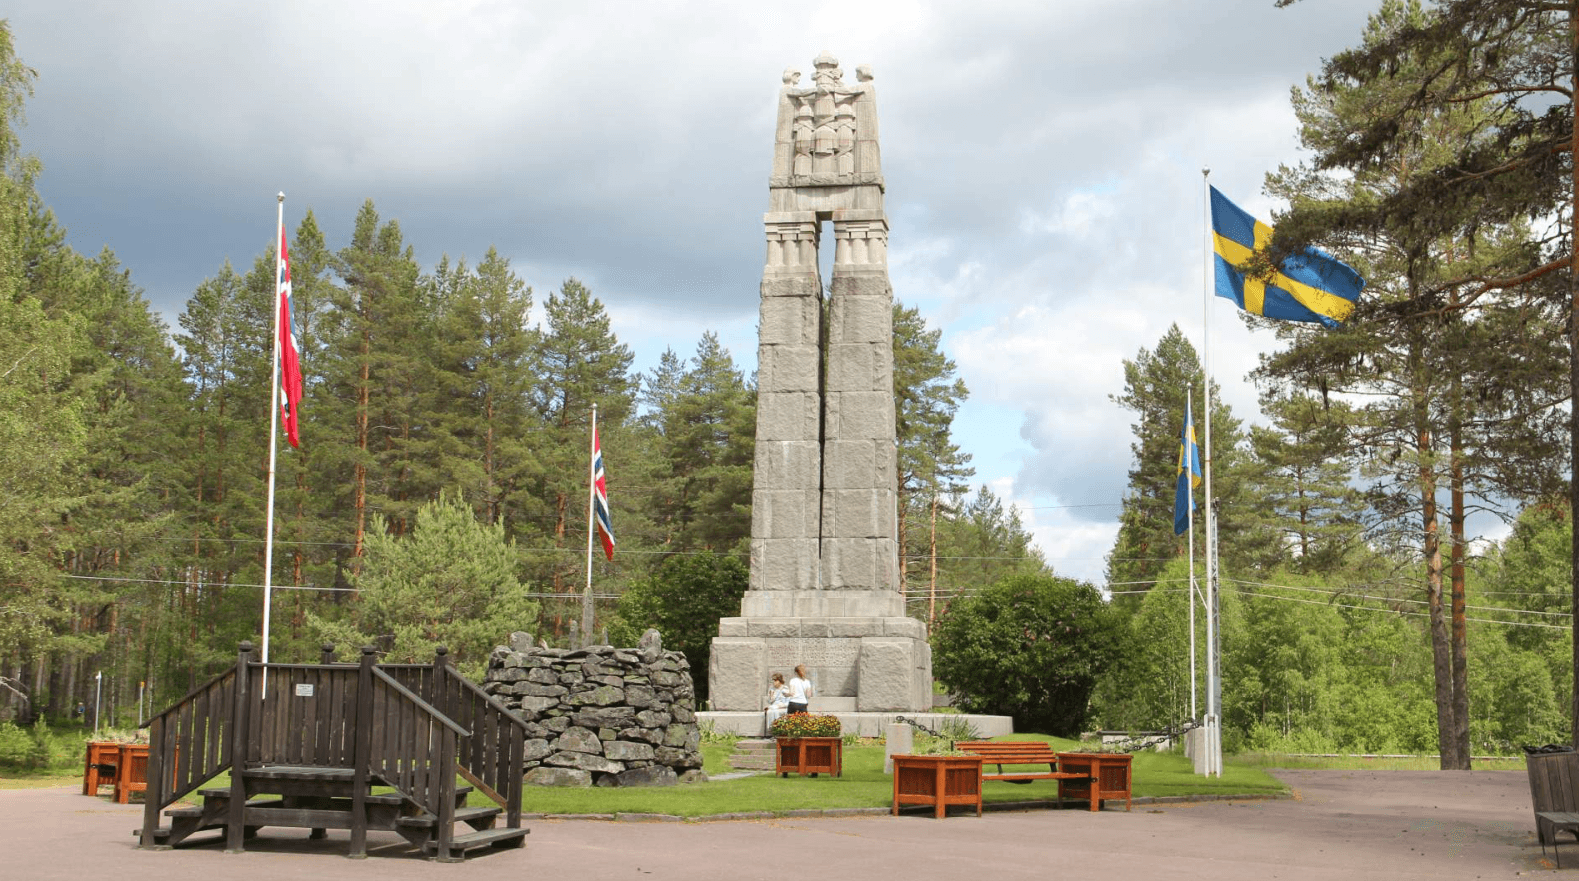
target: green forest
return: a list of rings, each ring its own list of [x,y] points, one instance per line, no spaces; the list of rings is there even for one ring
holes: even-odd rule
[[[1275,222],[1271,257],[1315,244],[1355,267],[1369,282],[1355,315],[1339,329],[1245,317],[1268,343],[1252,376],[1260,395],[1259,417],[1236,414],[1213,393],[1211,449],[1220,569],[1226,750],[1440,754],[1443,768],[1468,768],[1473,757],[1570,739],[1575,729],[1573,387],[1579,373],[1573,98],[1579,18],[1570,3],[1384,1],[1357,45],[1291,90],[1305,161],[1269,172],[1265,191],[1290,206]],[[300,449],[281,446],[276,479],[272,659],[313,661],[321,644],[376,644],[393,660],[425,658],[441,643],[470,671],[514,629],[562,646],[577,640],[585,575],[589,418],[595,404],[618,550],[593,566],[597,629],[618,643],[653,625],[698,665],[719,615],[739,609],[750,532],[755,380],[704,327],[692,352],[667,351],[644,373],[593,291],[572,277],[550,292],[533,291],[486,242],[476,263],[426,252],[368,199],[349,230],[323,230],[309,210],[289,230],[295,318],[306,381]],[[65,718],[101,684],[105,718],[128,726],[232,662],[240,640],[260,641],[275,254],[262,247],[248,267],[219,263],[166,327],[114,253],[78,254],[35,186],[42,163],[20,136],[34,76],[0,27],[0,483],[0,719]],[[952,418],[969,391],[924,315],[901,303],[893,311],[903,584],[909,612],[933,628],[937,678],[969,709],[1009,712],[1062,730],[1175,728],[1192,718],[1189,548],[1172,523],[1185,395],[1200,408],[1208,387],[1201,355],[1178,325],[1119,365],[1124,389],[1111,402],[1133,416],[1129,479],[1103,586],[1059,579],[1012,508],[972,480],[970,456],[952,441]],[[1470,519],[1512,526],[1498,543],[1472,533]],[[1195,530],[1197,579],[1207,537]]]
[[[755,410],[753,382],[713,334],[700,328],[694,352],[663,352],[652,372],[638,374],[596,294],[572,278],[545,295],[532,291],[491,247],[474,265],[442,255],[424,272],[414,244],[368,200],[350,230],[323,231],[309,210],[289,234],[294,313],[306,376],[300,449],[280,443],[276,480],[271,659],[313,661],[326,640],[350,657],[361,644],[376,643],[393,658],[426,659],[442,643],[470,670],[515,629],[563,646],[575,638],[585,580],[590,412],[596,404],[618,548],[612,562],[597,554],[593,578],[598,630],[618,637],[676,617],[651,603],[653,580],[671,558],[705,558],[691,570],[743,574],[749,533]],[[7,487],[0,539],[0,704],[11,717],[67,717],[83,700],[92,705],[100,670],[105,718],[123,726],[170,701],[233,661],[240,640],[260,641],[275,254],[261,249],[249,267],[222,264],[191,293],[174,327],[165,327],[114,254],[79,255],[34,186],[42,160],[26,152],[18,135],[33,76],[0,30],[4,228],[0,387],[6,397],[0,478]],[[918,311],[898,305],[894,313],[907,583],[913,613],[927,618],[960,586],[1042,565],[1016,515],[986,490],[969,492],[970,467],[948,436],[952,413],[967,392]],[[720,614],[737,614],[743,576],[683,635],[668,626],[671,647],[704,648]]]

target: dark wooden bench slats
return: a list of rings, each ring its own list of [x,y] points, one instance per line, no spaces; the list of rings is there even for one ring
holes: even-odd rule
[[[955,745],[960,751],[983,757],[983,780],[998,780],[1013,783],[1027,783],[1039,779],[1087,779],[1087,775],[1082,773],[1063,772],[1059,770],[1057,754],[1048,745],[1038,742],[1012,742],[962,741]],[[1046,765],[1048,770],[1004,770],[1004,765]],[[991,764],[999,770],[987,774],[985,766]]]

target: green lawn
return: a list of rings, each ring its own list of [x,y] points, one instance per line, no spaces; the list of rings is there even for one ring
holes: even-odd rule
[[[691,816],[751,812],[783,812],[806,809],[881,808],[891,805],[892,781],[882,770],[884,752],[881,744],[845,746],[842,777],[782,778],[768,774],[675,787],[619,789],[605,788],[568,789],[526,788],[522,808],[531,813],[576,814],[651,813]],[[1435,769],[1436,759],[1375,759],[1311,758],[1256,754],[1228,757],[1222,778],[1198,777],[1182,753],[1137,753],[1133,763],[1133,793],[1136,797],[1281,794],[1287,789],[1265,770],[1274,767]],[[1056,780],[1019,785],[989,780],[983,787],[984,802],[999,803],[1056,798]],[[80,770],[25,776],[0,775],[0,789],[80,785]],[[711,775],[727,774],[731,744],[703,744],[704,769]],[[1078,748],[1077,742],[1022,733],[1004,739],[1044,741],[1064,750]],[[1512,757],[1506,763],[1477,761],[1476,768],[1522,768],[1522,757]],[[477,793],[471,794],[471,804],[491,803]]]
[[[892,804],[892,778],[882,773],[884,749],[879,745],[845,746],[843,776],[836,778],[763,775],[666,788],[638,789],[558,789],[528,788],[523,797],[523,810],[535,813],[569,814],[651,813],[691,816],[744,812],[782,812],[805,809],[886,808]],[[1211,794],[1279,794],[1287,788],[1260,768],[1230,766],[1222,778],[1197,777],[1182,754],[1142,753],[1134,757],[1134,796],[1170,796]],[[998,803],[1057,798],[1057,782],[1049,780],[1020,785],[990,780],[983,787],[983,802]],[[703,745],[704,769],[710,774],[727,773],[728,745]],[[1062,750],[1079,746],[1074,741],[1031,735],[1013,735],[1005,739],[1045,741]]]
[[[1439,758],[1427,756],[1391,756],[1381,757],[1359,756],[1295,756],[1284,754],[1245,753],[1237,755],[1228,760],[1237,765],[1255,768],[1326,769],[1359,770],[1440,770]],[[1525,767],[1524,756],[1477,757],[1472,762],[1474,770],[1512,770],[1523,771]]]

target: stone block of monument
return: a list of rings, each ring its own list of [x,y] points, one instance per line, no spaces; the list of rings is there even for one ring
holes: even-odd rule
[[[931,658],[922,623],[906,616],[900,588],[892,335],[893,295],[887,271],[887,232],[873,77],[868,67],[858,67],[855,85],[845,83],[837,61],[825,52],[815,60],[811,86],[801,88],[799,71],[786,71],[779,102],[765,231],[766,253],[761,287],[757,421],[749,586],[739,617],[722,619],[711,651],[710,692],[714,711],[759,712],[770,674],[805,665],[816,689],[815,711],[914,712],[931,706]],[[817,257],[825,242],[824,223],[832,226],[832,275],[825,294]]]

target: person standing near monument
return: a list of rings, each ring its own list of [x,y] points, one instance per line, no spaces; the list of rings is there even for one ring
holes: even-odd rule
[[[813,696],[814,689],[812,684],[806,677],[806,670],[804,665],[797,665],[794,669],[794,675],[789,682],[788,714],[803,714],[808,712],[809,699]]]

